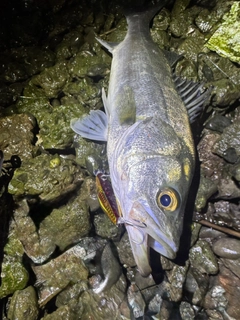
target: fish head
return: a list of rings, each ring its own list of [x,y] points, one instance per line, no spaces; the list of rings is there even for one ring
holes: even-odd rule
[[[121,214],[125,223],[132,249],[133,254],[140,273],[144,276],[148,276],[151,272],[151,268],[149,262],[149,248],[151,247],[156,251],[170,259],[174,259],[178,250],[183,223],[186,202],[192,178],[194,162],[191,154],[188,154],[188,149],[181,146],[181,152],[169,155],[156,153],[147,151],[125,153],[125,157],[119,157],[117,166],[119,175],[113,186]]]

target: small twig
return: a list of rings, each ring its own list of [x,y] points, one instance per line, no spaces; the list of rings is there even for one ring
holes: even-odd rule
[[[100,36],[104,36],[109,34],[116,30],[116,28],[113,28],[101,34],[100,35]]]
[[[199,223],[203,225],[220,231],[231,235],[236,237],[240,238],[240,232],[236,231],[233,230],[226,227],[219,226],[215,224],[205,220],[201,220],[197,221],[193,221]]]

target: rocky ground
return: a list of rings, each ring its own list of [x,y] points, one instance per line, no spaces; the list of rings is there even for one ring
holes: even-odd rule
[[[240,313],[240,135],[240,50],[239,1],[172,0],[155,18],[151,31],[154,39],[161,48],[175,52],[183,56],[175,68],[175,73],[190,80],[204,82],[206,87],[212,88],[211,98],[201,118],[194,123],[193,128],[199,158],[189,203],[186,212],[186,220],[179,255],[173,262],[151,251],[153,274],[147,278],[142,278],[135,266],[127,234],[122,226],[115,226],[101,210],[97,199],[94,173],[95,168],[107,169],[106,148],[104,144],[90,142],[75,136],[70,127],[70,120],[94,109],[102,109],[101,88],[107,89],[111,62],[111,57],[95,39],[95,35],[109,41],[117,42],[123,39],[127,29],[126,21],[116,1],[65,1],[12,1],[1,2],[0,59],[0,147],[5,156],[0,181],[0,250],[1,272],[0,293],[2,318],[6,320],[26,319],[30,320],[79,319],[109,320],[116,319],[211,319],[240,319]]]

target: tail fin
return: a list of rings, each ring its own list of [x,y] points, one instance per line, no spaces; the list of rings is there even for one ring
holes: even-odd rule
[[[149,29],[149,26],[150,22],[154,16],[158,13],[167,2],[167,0],[163,0],[153,1],[152,0],[151,5],[147,4],[148,1],[144,0],[142,1],[136,1],[137,5],[136,6],[132,4],[134,2],[131,2],[131,6],[127,5],[124,8],[123,12],[126,17],[128,25],[128,30],[134,30],[136,23],[139,24],[139,22],[144,26]]]

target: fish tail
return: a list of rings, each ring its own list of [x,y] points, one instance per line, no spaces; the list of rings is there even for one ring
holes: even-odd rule
[[[168,1],[164,0],[158,0],[160,1],[155,1],[155,3],[154,4],[150,6],[144,3],[145,1],[139,1],[138,0],[138,5],[129,7],[129,6],[125,7],[123,11],[123,12],[126,17],[128,25],[128,30],[129,32],[133,31],[137,31],[139,25],[145,27],[147,31],[148,29],[149,31],[149,25],[154,16],[161,10],[166,3]]]

